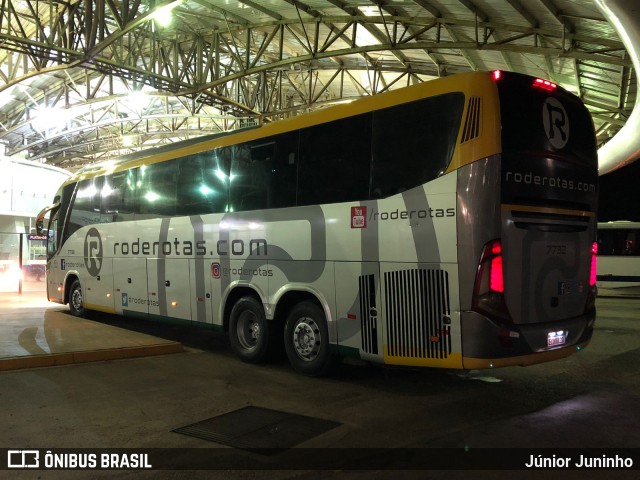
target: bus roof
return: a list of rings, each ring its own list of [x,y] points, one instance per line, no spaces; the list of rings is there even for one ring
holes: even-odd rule
[[[255,127],[250,127],[232,131],[208,135],[140,151],[87,166],[77,172],[64,185],[81,180],[132,168],[142,165],[151,164],[202,152],[300,129],[389,107],[427,97],[458,91],[464,92],[469,95],[476,94],[494,85],[490,72],[470,72],[436,79],[426,82],[355,100],[351,102],[333,106]]]
[[[597,224],[597,229],[620,229],[618,230],[627,229],[640,229],[640,222],[627,221],[623,220],[616,221],[602,222]]]

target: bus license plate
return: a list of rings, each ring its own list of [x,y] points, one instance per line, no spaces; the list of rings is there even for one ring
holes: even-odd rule
[[[547,336],[547,346],[552,347],[564,345],[566,341],[566,331],[558,331],[556,332],[549,332]]]

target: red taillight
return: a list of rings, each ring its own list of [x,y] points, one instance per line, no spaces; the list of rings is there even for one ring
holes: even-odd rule
[[[500,80],[502,76],[502,72],[499,70],[495,70],[492,72],[492,76],[495,81],[496,81]]]
[[[533,86],[544,90],[551,91],[555,90],[557,87],[557,85],[547,80],[536,78],[534,81]]]
[[[495,241],[491,245],[490,272],[489,276],[490,282],[489,286],[492,291],[503,293],[504,289],[503,267],[502,260],[502,249],[499,241]]]
[[[589,287],[585,309],[585,313],[590,312],[595,308],[596,299],[597,295],[597,288],[596,284],[597,278],[597,258],[598,246],[597,242],[593,242],[591,249],[591,260],[589,282]]]
[[[496,320],[503,321],[511,321],[510,315],[505,303],[504,296],[503,254],[500,240],[495,240],[486,244],[483,249],[478,267],[472,303],[475,310]]]
[[[590,282],[590,286],[592,287],[596,285],[597,275],[597,258],[598,246],[597,242],[593,242],[591,250],[591,259]]]

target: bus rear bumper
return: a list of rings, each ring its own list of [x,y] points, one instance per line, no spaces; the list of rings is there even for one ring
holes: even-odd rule
[[[592,336],[595,320],[595,309],[583,315],[565,320],[545,323],[518,325],[514,324],[499,324],[476,312],[463,312],[461,316],[463,367],[467,369],[481,369],[520,365],[524,366],[564,358],[586,347]]]

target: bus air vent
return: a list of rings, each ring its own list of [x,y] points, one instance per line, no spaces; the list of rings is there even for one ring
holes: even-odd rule
[[[461,144],[478,137],[480,133],[480,123],[481,101],[481,97],[470,97],[469,100]]]
[[[385,273],[386,329],[386,340],[389,355],[393,357],[428,358],[446,359],[451,352],[450,325],[443,320],[450,317],[449,285],[447,272],[439,269],[412,269]]]
[[[359,281],[360,310],[362,345],[362,351],[373,354],[378,354],[377,328],[377,309],[375,279],[375,274],[360,276]]]

